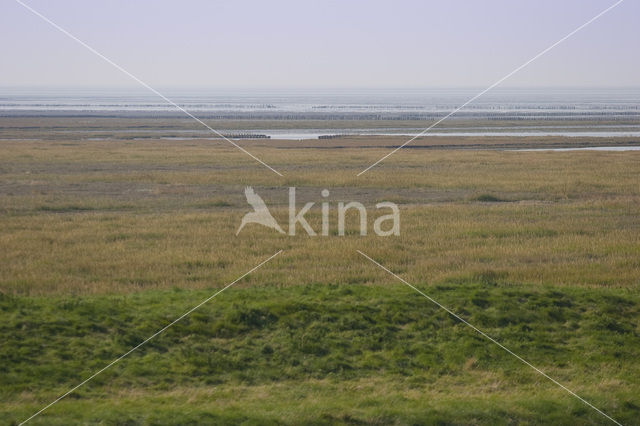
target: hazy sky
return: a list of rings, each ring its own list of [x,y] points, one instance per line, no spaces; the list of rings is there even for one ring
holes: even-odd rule
[[[334,1],[230,1],[39,0],[24,1],[152,86],[163,87],[480,87],[489,85],[610,5],[616,0],[574,0]],[[504,83],[505,86],[640,86],[640,0],[628,0]],[[136,86],[131,80],[12,0],[0,1],[0,86],[30,85],[43,86]]]

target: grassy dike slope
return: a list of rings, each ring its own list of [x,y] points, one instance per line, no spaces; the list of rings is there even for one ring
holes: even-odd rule
[[[604,422],[598,414],[437,308],[400,283],[379,285],[312,285],[281,288],[256,286],[232,289],[184,320],[35,420],[35,424],[102,423],[201,423],[205,422],[342,423],[508,423],[514,421],[574,424]],[[486,280],[471,280],[423,288],[437,300],[454,307],[471,321],[622,422],[632,424],[638,416],[637,400],[640,346],[636,333],[639,297],[602,290],[502,287]],[[20,420],[37,410],[43,401],[60,394],[143,339],[213,291],[175,289],[114,296],[27,298],[3,296],[0,305],[3,313],[2,384],[4,418]]]

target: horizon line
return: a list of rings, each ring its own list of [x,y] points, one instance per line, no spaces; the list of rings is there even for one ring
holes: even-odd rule
[[[156,85],[162,88],[172,90],[284,90],[296,91],[301,90],[352,90],[356,91],[365,90],[395,91],[428,90],[476,90],[479,86],[395,86],[218,86],[196,85],[169,85]],[[70,85],[28,84],[6,85],[0,84],[0,90],[44,90],[48,89],[67,90],[123,90],[140,89],[134,85]],[[498,87],[496,90],[596,90],[603,90],[640,89],[640,85],[532,85],[528,86],[520,85]]]

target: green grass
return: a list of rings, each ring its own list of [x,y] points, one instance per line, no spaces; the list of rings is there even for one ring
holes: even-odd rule
[[[298,403],[289,398],[280,402],[269,395],[249,403],[257,411],[226,409],[229,402],[190,412],[192,422],[249,420],[289,424],[309,422],[316,416],[320,424],[333,422],[409,423],[449,419],[453,423],[472,421],[507,423],[515,421],[601,423],[603,419],[556,386],[401,283],[390,282],[381,286],[311,284],[291,287],[241,287],[229,289],[41,416],[42,425],[75,419],[82,422],[131,423],[182,423],[181,418],[162,415],[170,408],[150,409],[179,388],[194,393],[221,393],[243,388],[249,394],[272,388],[286,394],[293,389],[305,396],[350,384],[373,387],[368,393],[323,394],[324,403],[310,412],[294,410]],[[640,350],[637,317],[640,310],[640,294],[618,290],[585,290],[530,287],[499,287],[483,276],[439,286],[419,285],[425,292],[618,419],[628,424],[640,416],[638,375]],[[0,331],[4,339],[0,354],[0,385],[3,401],[0,416],[17,421],[49,402],[213,293],[214,289],[192,291],[178,289],[109,296],[35,298],[2,295],[0,302],[3,319]],[[94,402],[104,407],[113,402],[119,407],[103,419],[99,411],[85,409]],[[116,403],[122,392],[131,392],[142,405]],[[496,410],[493,402],[503,397],[513,400]],[[453,399],[450,390],[464,389],[464,393]]]

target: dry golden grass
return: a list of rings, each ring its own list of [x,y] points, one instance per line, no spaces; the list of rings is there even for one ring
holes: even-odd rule
[[[640,152],[566,152],[443,151],[403,150],[359,178],[355,174],[388,151],[355,147],[338,150],[250,147],[255,154],[285,174],[280,178],[235,149],[208,141],[149,141],[2,141],[0,185],[1,226],[0,237],[0,289],[5,292],[29,294],[119,292],[171,287],[197,288],[226,283],[280,248],[286,253],[270,267],[250,278],[253,284],[291,285],[318,282],[376,282],[387,279],[355,253],[357,248],[385,260],[385,264],[412,280],[435,283],[486,275],[502,283],[630,287],[640,281],[640,225],[637,218],[640,204]],[[339,200],[364,202],[370,208],[369,233],[375,216],[374,203],[386,200],[401,204],[401,237],[358,236],[355,217],[350,218],[348,236],[308,237],[302,231],[292,238],[252,225],[235,238],[234,233],[247,208],[242,189],[250,184],[264,197],[281,223],[286,222],[287,186],[298,186],[298,201],[316,201],[310,220],[318,230],[320,190],[327,187],[332,192],[332,226],[336,227],[335,204]]]

